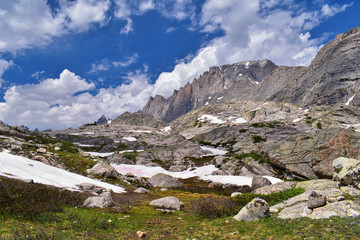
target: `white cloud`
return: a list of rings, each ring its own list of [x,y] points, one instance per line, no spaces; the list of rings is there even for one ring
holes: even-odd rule
[[[88,92],[95,88],[94,84],[88,82],[68,70],[64,70],[57,79],[47,79],[37,84],[29,84],[12,87],[5,92],[5,102],[0,102],[0,119],[12,125],[26,125],[32,129],[37,128],[46,129],[44,128],[63,129],[69,127],[76,127],[86,123],[93,122],[103,114],[112,117],[116,117],[126,111],[131,111],[142,108],[145,104],[153,89],[153,85],[148,83],[149,79],[145,72],[139,71],[133,73],[129,73],[125,78],[127,84],[123,84],[115,88],[102,89],[94,96]]]
[[[122,67],[126,67],[136,62],[138,57],[138,55],[136,52],[135,54],[131,55],[133,56],[127,57],[125,61],[116,61],[112,62],[113,65],[117,67],[119,66]]]
[[[9,69],[10,67],[15,65],[13,61],[13,60],[8,61],[3,59],[0,59],[0,88],[1,88],[4,81],[2,78],[1,78],[5,71]]]
[[[101,26],[106,25],[109,19],[106,15],[111,3],[110,0],[80,0],[72,1],[60,0],[60,7],[56,12],[52,11],[48,5],[46,0],[13,0],[11,1],[2,1],[0,5],[0,52],[16,52],[20,50],[37,46],[43,46],[49,43],[54,37],[58,37],[71,32],[81,32],[86,31],[91,27],[94,22]]]
[[[139,6],[139,10],[142,12],[146,12],[147,11],[155,8],[155,6],[152,0],[150,0],[146,1],[140,2]]]
[[[128,33],[133,31],[133,22],[131,18],[126,18],[127,23],[124,27],[124,28],[121,29],[120,33],[123,34],[128,34]]]
[[[109,9],[110,5],[110,0],[78,0],[74,2],[61,1],[63,11],[69,20],[67,27],[71,30],[80,32],[88,30],[93,23],[98,23],[103,26],[107,21],[106,13]]]
[[[331,6],[328,5],[330,4],[324,4],[322,7],[321,11],[324,16],[328,16],[329,17],[333,16],[338,13],[345,11],[347,7],[348,7],[352,6],[352,2],[351,4],[345,4],[341,6],[337,5]]]
[[[106,61],[103,61],[99,63],[92,63],[92,66],[90,71],[88,72],[93,73],[102,71],[106,71],[110,69],[111,65]]]

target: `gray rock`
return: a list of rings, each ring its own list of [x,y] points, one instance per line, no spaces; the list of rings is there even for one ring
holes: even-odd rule
[[[284,219],[293,219],[303,217],[308,217],[312,212],[312,210],[307,207],[307,202],[302,201],[304,202],[299,202],[295,204],[285,208],[278,214],[278,217]]]
[[[85,200],[84,205],[85,207],[100,208],[109,207],[113,207],[114,205],[114,203],[110,192],[105,192],[98,196],[90,197]]]
[[[314,191],[312,191],[309,197],[309,199],[307,203],[308,208],[312,209],[324,206],[325,204],[326,206],[326,196],[324,194],[318,193]]]
[[[255,189],[266,186],[271,185],[271,182],[267,179],[263,177],[259,176],[255,176],[252,180],[252,188]]]
[[[360,180],[360,160],[353,159],[341,157],[334,159],[333,164],[332,164],[335,170],[336,174],[334,174],[334,178],[339,181],[344,185],[346,186],[354,184],[357,185]]]
[[[181,203],[178,198],[169,196],[171,197],[166,197],[154,200],[150,202],[150,205],[154,206],[157,208],[161,209],[176,210],[178,211],[181,210]]]
[[[139,193],[143,194],[148,193],[148,190],[144,189],[146,188],[139,187],[141,188],[136,188],[138,189],[134,190],[135,193]]]
[[[246,221],[246,222],[258,220],[265,218],[270,216],[269,206],[267,202],[265,200],[258,198],[256,198],[251,201],[245,206],[244,206],[236,216],[234,216],[234,219],[238,221]]]
[[[296,183],[292,182],[280,182],[278,183],[262,187],[254,190],[253,192],[257,194],[263,194],[267,195],[272,193],[285,191],[290,189],[296,185]]]
[[[37,151],[39,153],[45,154],[47,151],[45,148],[38,148]]]
[[[307,190],[318,191],[320,191],[332,189],[340,189],[340,183],[336,181],[334,181],[327,179],[315,179],[313,180],[305,181],[297,183],[296,186],[298,188],[303,188]]]
[[[151,186],[156,187],[173,188],[177,188],[182,186],[183,185],[178,179],[166,174],[159,173],[150,178],[147,182],[151,184]]]
[[[97,176],[103,177],[116,178],[120,175],[119,174],[115,169],[115,168],[110,165],[110,164],[102,162],[98,162],[93,168],[89,169],[86,170],[87,173],[90,174]]]

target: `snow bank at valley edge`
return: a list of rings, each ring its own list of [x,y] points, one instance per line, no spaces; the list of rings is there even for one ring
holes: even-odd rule
[[[27,158],[10,154],[8,150],[4,150],[6,151],[0,152],[0,175],[11,178],[18,179],[22,180],[31,179],[36,183],[40,183],[57,187],[64,188],[71,190],[78,190],[77,184],[86,183],[90,183],[107,189],[111,189],[117,193],[121,193],[125,192],[125,189],[114,185],[103,182],[93,179],[85,177],[81,175],[69,172],[65,170],[50,166],[37,161],[31,160]]]
[[[193,177],[198,177],[203,180],[222,183],[225,184],[227,183],[239,185],[239,186],[243,185],[247,185],[251,186],[252,178],[248,177],[241,176],[221,175],[210,175],[215,171],[219,169],[214,166],[216,165],[211,165],[190,169],[180,172],[171,172],[164,169],[160,167],[149,167],[141,165],[119,164],[111,164],[119,173],[125,175],[128,173],[130,173],[136,176],[141,177],[149,178],[159,173],[163,173],[178,178],[185,179]],[[275,183],[282,182],[282,180],[274,177],[268,176],[263,176],[266,178],[273,184]]]

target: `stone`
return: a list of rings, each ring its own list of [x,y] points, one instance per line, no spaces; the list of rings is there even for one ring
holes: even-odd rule
[[[284,219],[293,219],[303,217],[308,217],[312,212],[312,210],[307,207],[307,202],[303,201],[302,202],[298,202],[295,204],[285,208],[278,214],[278,217]]]
[[[258,220],[265,218],[270,216],[269,206],[267,202],[264,200],[260,198],[256,198],[251,201],[245,206],[244,206],[236,216],[234,216],[234,219],[238,221],[246,221],[246,222]]]
[[[255,189],[266,186],[271,185],[271,182],[267,179],[261,176],[257,176],[252,179],[252,188]]]
[[[55,147],[54,148],[55,151],[60,151],[61,149],[61,148],[57,146]]]
[[[85,200],[84,205],[86,207],[96,208],[113,207],[114,205],[114,203],[110,193],[108,192],[104,192],[106,193],[102,193],[102,195],[98,196],[90,197]]]
[[[154,200],[150,202],[150,205],[154,206],[157,208],[161,209],[176,210],[178,211],[181,210],[181,204],[178,198],[170,196],[168,197],[166,197]]]
[[[145,238],[146,237],[146,233],[141,231],[137,231],[136,233],[139,238]]]
[[[11,144],[10,147],[11,151],[17,152],[22,151],[22,146],[17,144]]]
[[[332,165],[337,173],[341,172],[343,169],[347,169],[351,167],[355,167],[360,164],[360,160],[348,158],[343,157],[339,157],[339,158],[334,159]]]
[[[184,185],[178,180],[178,179],[166,174],[160,173],[159,173],[150,178],[147,182],[151,184],[151,186],[156,187],[174,188],[178,188]]]
[[[138,189],[134,190],[135,193],[139,193],[143,194],[148,193],[148,190],[144,189],[146,188],[139,187],[141,188],[136,188]]]
[[[317,208],[326,205],[326,196],[323,194],[318,193],[314,191],[312,191],[309,197],[309,199],[307,203],[307,206],[311,209]]]
[[[334,197],[329,197],[328,199],[327,197],[327,202],[330,203],[336,202],[338,200]]]
[[[93,175],[102,177],[117,178],[119,175],[119,173],[115,170],[116,169],[109,164],[104,162],[100,162],[98,163],[90,169],[87,169],[86,172]]]
[[[45,148],[38,148],[37,151],[39,153],[45,154],[47,151]]]
[[[33,160],[41,162],[45,164],[48,164],[49,166],[50,163],[46,157],[39,155],[34,155],[36,156],[32,157]]]
[[[280,192],[291,189],[293,187],[297,184],[293,182],[280,182],[278,183],[277,183],[259,188],[255,189],[253,192],[257,194],[262,194],[266,195],[277,192]]]

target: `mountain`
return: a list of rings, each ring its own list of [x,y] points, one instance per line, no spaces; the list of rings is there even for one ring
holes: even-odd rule
[[[111,123],[111,119],[108,118],[104,115],[103,115],[95,122],[93,123],[100,125],[104,124],[108,124]]]
[[[135,113],[125,112],[111,122],[111,125],[118,125],[139,126],[146,126],[150,127],[157,128],[165,127],[166,124],[162,121],[150,115],[142,113],[136,112]]]
[[[179,90],[175,90],[173,95],[167,99],[164,98],[158,95],[153,98],[151,97],[141,112],[149,114],[166,122],[169,122],[194,109],[213,103],[222,102],[234,98],[238,98],[245,95],[259,83],[278,66],[269,60],[262,60],[260,61],[249,61],[218,67],[212,67],[191,83],[187,83],[184,87]]]
[[[360,80],[360,47],[359,43],[360,33],[360,27],[351,29],[346,34],[340,34],[332,41],[322,47],[309,67],[298,67],[278,66],[269,60],[252,61],[236,63],[219,67],[212,67],[191,83],[187,84],[179,90],[175,90],[172,96],[167,99],[159,95],[151,97],[143,109],[143,113],[152,115],[166,122],[170,122],[184,114],[190,111],[209,104],[224,102],[231,99],[244,100],[286,102],[302,106],[321,105],[334,105],[338,103],[349,104],[359,107],[360,101],[360,96],[356,94],[360,89],[359,78]]]

